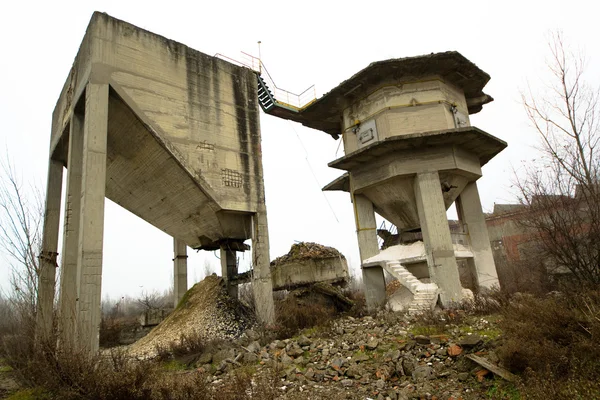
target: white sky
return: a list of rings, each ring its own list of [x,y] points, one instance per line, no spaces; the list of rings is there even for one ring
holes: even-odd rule
[[[298,93],[314,83],[320,96],[373,61],[453,50],[457,50],[492,76],[484,91],[496,99],[470,118],[472,124],[508,142],[509,147],[484,167],[484,176],[478,182],[484,210],[491,211],[494,203],[511,201],[510,184],[513,169],[534,157],[535,134],[528,125],[520,101],[519,91],[526,88],[528,79],[534,89],[545,72],[546,43],[549,30],[562,29],[569,43],[587,54],[589,71],[597,83],[600,57],[598,13],[600,6],[594,1],[408,1],[194,1],[7,1],[0,4],[0,146],[6,147],[24,181],[45,185],[52,111],[94,10],[102,11],[211,55],[218,52],[236,57],[240,50],[257,54],[257,41],[262,40],[262,58],[278,86]],[[295,241],[313,241],[336,247],[348,257],[352,266],[357,268],[358,254],[351,204],[347,193],[322,193],[320,188],[342,173],[327,167],[328,162],[344,154],[328,135],[261,113],[264,168],[272,259],[285,253]],[[165,289],[172,283],[172,239],[167,235],[107,200],[105,225],[103,293],[111,296],[136,295],[142,290]],[[203,277],[206,262],[217,271],[219,262],[212,253],[197,253],[189,250],[189,284]],[[7,278],[7,262],[0,258],[0,287]],[[242,263],[247,264],[251,254],[247,253]]]

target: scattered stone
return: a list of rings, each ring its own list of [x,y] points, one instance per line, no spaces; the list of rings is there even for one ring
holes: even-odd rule
[[[418,335],[414,338],[417,343],[422,345],[426,345],[431,343],[431,339],[428,336]]]
[[[462,352],[462,348],[459,346],[455,344],[453,344],[448,347],[447,352],[449,356],[455,357],[461,354]]]
[[[412,373],[412,376],[413,380],[417,382],[430,379],[434,379],[435,376],[431,367],[426,365],[421,365],[416,367]]]
[[[308,338],[305,336],[300,336],[297,341],[298,345],[302,347],[309,346],[312,344],[312,341]]]
[[[350,387],[353,386],[353,380],[349,379],[343,379],[341,382],[342,386],[346,387]]]
[[[378,347],[379,343],[380,342],[376,339],[374,338],[370,338],[372,339],[366,344],[366,348],[370,350],[374,350]]]
[[[459,345],[464,348],[469,349],[474,347],[482,343],[483,341],[481,337],[477,334],[471,334],[473,335],[468,335],[459,341]]]
[[[469,377],[469,373],[465,372],[460,372],[457,377],[459,381],[466,381]]]

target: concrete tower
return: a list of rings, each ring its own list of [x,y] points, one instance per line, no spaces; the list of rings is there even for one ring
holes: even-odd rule
[[[479,287],[489,287],[498,283],[476,182],[482,175],[481,167],[507,146],[505,142],[471,125],[469,115],[480,111],[483,105],[493,100],[481,90],[491,77],[456,51],[423,56],[375,62],[306,107],[295,112],[276,105],[267,112],[281,117],[291,119],[343,139],[345,156],[330,163],[331,167],[348,172],[327,186],[323,190],[342,190],[350,193],[354,207],[358,240],[368,307],[374,308],[385,303],[384,268],[397,277],[417,296],[420,282],[402,264],[404,260],[383,259],[386,262],[369,262],[380,253],[377,236],[376,212],[395,225],[400,233],[419,233],[424,243],[427,274],[443,304],[462,300],[462,291],[454,245],[445,212],[456,201],[460,221],[466,234],[467,262]]]
[[[259,317],[268,324],[274,319],[269,260],[269,247],[263,177],[256,74],[252,71],[201,53],[186,46],[100,13],[94,13],[78,53],[59,98],[53,114],[39,294],[38,335],[48,338],[52,328],[52,316],[63,170],[67,167],[64,232],[61,269],[59,334],[63,343],[94,352],[98,349],[101,293],[104,203],[105,196],[173,237],[175,302],[187,291],[187,248],[223,251],[227,281],[237,272],[235,252],[246,250],[245,239],[252,239],[253,263],[252,283]]]

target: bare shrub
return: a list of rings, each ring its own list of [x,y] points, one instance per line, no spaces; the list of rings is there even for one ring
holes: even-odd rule
[[[522,94],[526,114],[541,140],[539,159],[527,167],[523,176],[517,178],[516,184],[521,203],[525,206],[519,222],[523,229],[530,234],[536,246],[530,246],[534,252],[527,257],[531,260],[541,260],[549,272],[560,273],[569,272],[579,285],[597,286],[600,282],[600,157],[598,152],[600,141],[600,90],[589,85],[585,79],[585,57],[567,50],[561,34],[557,33],[553,36],[549,46],[551,57],[547,67],[552,76],[549,82],[544,82],[547,92]]]
[[[313,301],[306,299],[300,299],[292,295],[276,304],[276,313],[277,335],[279,339],[288,338],[293,336],[303,329],[327,325],[336,316],[337,312],[333,306],[324,304],[317,301]]]

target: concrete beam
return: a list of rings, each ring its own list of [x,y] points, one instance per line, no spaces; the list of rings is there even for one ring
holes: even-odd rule
[[[366,268],[362,268],[362,261],[379,254],[379,250],[376,221],[372,202],[365,196],[358,194],[353,194],[353,202],[355,214],[355,221],[361,264],[367,309],[374,310],[383,306],[386,300],[385,281],[383,270],[380,266]]]
[[[477,283],[480,288],[489,288],[499,285],[498,277],[484,215],[481,207],[481,203],[476,182],[471,182],[466,186],[457,199],[456,203],[459,220],[463,223],[467,225],[469,238],[473,255],[473,259],[468,259],[469,266],[475,274],[477,279]]]
[[[173,260],[174,264],[174,288],[173,292],[174,306],[176,308],[188,289],[187,278],[187,247],[185,243],[174,238],[173,237],[174,256]]]
[[[78,244],[78,317],[79,321],[78,332],[78,345],[84,350],[93,354],[98,351],[99,341],[99,328],[101,320],[101,294],[104,212],[106,181],[108,105],[109,85],[104,83],[97,83],[89,82],[86,90],[83,147],[79,237]]]
[[[60,162],[50,159],[48,168],[47,187],[41,253],[39,257],[38,293],[37,302],[36,325],[36,337],[39,343],[46,344],[50,344],[52,332],[53,314],[53,308],[56,277],[58,236],[59,232],[63,166]]]
[[[220,247],[220,254],[221,268],[222,276],[226,283],[228,294],[229,292],[230,297],[237,299],[238,297],[238,285],[229,283],[231,278],[237,275],[238,271],[238,265],[237,260],[236,251],[232,250],[227,247]]]
[[[446,214],[446,210],[440,184],[439,173],[435,171],[416,174],[414,186],[420,224],[423,236],[430,276],[432,280],[441,290],[440,298],[443,305],[446,306],[462,300],[462,289]]]
[[[81,185],[82,177],[84,116],[73,112],[70,122],[69,144],[67,166],[67,173],[66,196],[64,216],[63,243],[59,303],[60,322],[59,327],[59,340],[62,345],[72,349],[75,344],[77,317],[77,292],[78,288],[77,275],[78,251],[81,204]]]
[[[255,304],[259,320],[265,324],[273,324],[275,320],[274,306],[272,290],[272,282],[270,268],[268,225],[267,219],[266,208],[263,204],[258,206],[262,209],[254,215],[252,222],[253,227],[252,238],[252,253],[253,265],[252,286]]]

